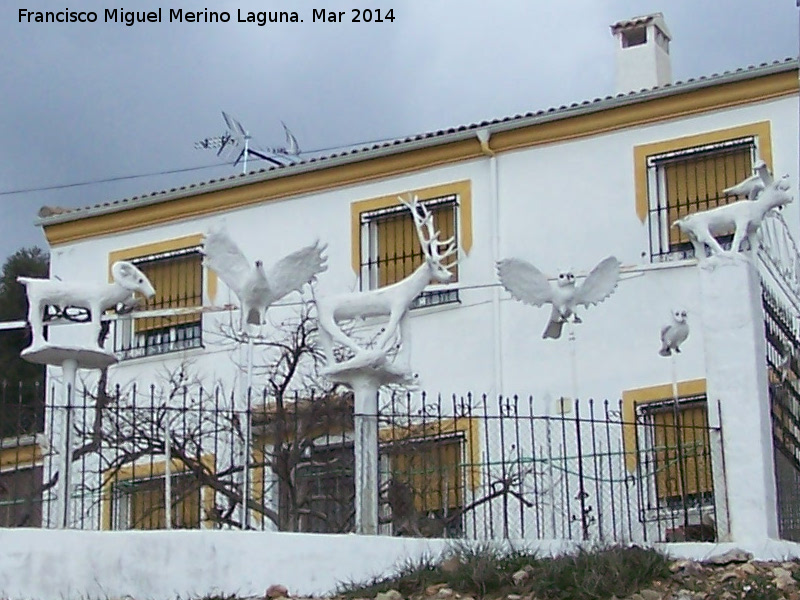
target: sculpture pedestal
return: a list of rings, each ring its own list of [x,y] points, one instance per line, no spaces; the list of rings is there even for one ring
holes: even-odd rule
[[[21,352],[21,357],[30,362],[37,364],[61,366],[63,371],[62,380],[62,390],[63,406],[59,407],[61,415],[59,420],[62,438],[59,450],[59,477],[57,489],[57,523],[60,528],[67,528],[69,523],[69,504],[70,470],[72,448],[71,431],[71,410],[73,406],[77,370],[81,368],[94,369],[102,369],[116,363],[118,359],[114,355],[99,348],[90,348],[75,346],[54,345],[49,343],[40,343],[30,346]]]
[[[55,345],[48,343],[43,343],[29,346],[21,352],[20,356],[29,362],[37,364],[59,366],[63,366],[65,361],[72,360],[77,362],[78,368],[95,369],[102,369],[118,362],[117,356],[98,348],[90,348],[77,346]]]
[[[409,371],[397,367],[388,360],[385,352],[378,350],[368,350],[360,353],[351,359],[325,367],[321,373],[333,382],[344,384],[351,388],[354,393],[355,506],[356,524],[356,532],[360,534],[375,535],[379,534],[379,456],[378,433],[378,393],[381,386],[394,383],[407,385],[414,381],[414,376]]]

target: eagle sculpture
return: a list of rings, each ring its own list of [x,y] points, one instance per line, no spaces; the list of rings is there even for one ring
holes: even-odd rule
[[[245,324],[260,325],[264,323],[266,312],[271,305],[293,291],[300,291],[305,284],[311,282],[320,273],[327,269],[324,253],[326,246],[318,243],[305,247],[284,257],[267,270],[261,260],[248,260],[234,241],[222,227],[209,229],[205,236],[203,252],[205,257],[204,264],[216,272],[220,279],[232,290],[239,300],[241,311],[241,325],[243,329]]]

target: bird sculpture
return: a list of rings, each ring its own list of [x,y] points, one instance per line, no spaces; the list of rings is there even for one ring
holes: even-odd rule
[[[506,259],[498,262],[497,271],[501,284],[516,300],[535,306],[541,306],[548,303],[552,305],[550,318],[542,337],[556,339],[561,336],[563,324],[571,317],[574,323],[582,322],[574,310],[580,305],[588,306],[598,304],[610,296],[616,288],[620,274],[620,262],[612,255],[599,263],[589,274],[581,285],[576,285],[575,276],[571,271],[560,272],[553,286],[548,277],[531,264],[521,259]]]
[[[239,299],[241,311],[241,328],[246,324],[257,325],[263,324],[267,309],[274,303],[293,291],[300,291],[305,284],[311,282],[320,273],[327,269],[326,258],[323,254],[325,247],[317,242],[284,257],[266,271],[261,260],[249,261],[233,240],[223,228],[212,228],[205,236],[203,253],[205,257],[205,265],[216,272],[219,277],[234,293]]]
[[[746,196],[750,200],[755,200],[758,195],[768,186],[774,181],[773,177],[763,160],[758,160],[754,166],[754,174],[736,185],[722,190],[725,195],[739,195]]]
[[[662,345],[659,354],[662,356],[671,356],[673,352],[680,353],[680,346],[687,338],[689,334],[689,327],[687,319],[687,311],[682,309],[676,309],[672,311],[672,321],[661,329],[661,339]]]

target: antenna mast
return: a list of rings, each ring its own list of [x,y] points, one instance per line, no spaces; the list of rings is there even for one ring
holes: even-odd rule
[[[261,150],[251,148],[251,141],[252,137],[239,121],[224,111],[221,112],[227,129],[226,133],[220,136],[210,138],[206,138],[195,143],[195,149],[212,149],[217,148],[217,156],[221,156],[228,148],[232,149],[238,146],[242,146],[242,150],[238,154],[232,165],[236,166],[242,161],[242,173],[246,175],[248,157],[253,156],[269,162],[276,166],[285,166],[293,163],[300,153],[298,141],[282,120],[281,123],[285,132],[288,147],[269,148]],[[288,161],[283,163],[279,158]]]

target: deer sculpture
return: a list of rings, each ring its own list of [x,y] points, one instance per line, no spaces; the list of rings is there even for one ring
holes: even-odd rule
[[[425,261],[411,274],[402,280],[379,289],[335,295],[316,300],[320,332],[320,341],[329,365],[335,364],[334,343],[338,343],[358,355],[366,350],[342,330],[340,322],[358,318],[389,317],[383,330],[375,342],[375,348],[385,352],[391,348],[390,342],[397,337],[396,347],[400,347],[408,332],[407,314],[410,306],[416,298],[432,280],[442,283],[452,280],[453,275],[450,269],[457,264],[457,259],[446,265],[444,261],[459,252],[453,237],[440,242],[440,232],[434,230],[433,215],[415,196],[408,201],[398,198],[411,212]]]
[[[70,282],[53,279],[18,277],[17,281],[26,287],[29,305],[27,318],[32,330],[32,349],[44,342],[43,325],[43,313],[45,306],[74,307],[87,308],[90,313],[91,322],[96,332],[94,339],[100,339],[101,316],[104,311],[121,303],[131,302],[134,292],[138,292],[151,299],[155,294],[155,290],[146,276],[134,265],[124,260],[113,263],[112,270],[113,283],[101,284]]]

